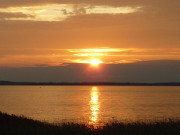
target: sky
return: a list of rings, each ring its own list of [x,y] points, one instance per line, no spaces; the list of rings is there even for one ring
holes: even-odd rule
[[[180,0],[102,0],[0,0],[0,80],[26,81],[56,81],[92,81],[91,76],[95,76],[94,80],[101,81],[142,81],[153,82],[153,75],[156,75],[155,82],[169,81],[171,82],[180,81],[177,68],[179,66],[180,56],[180,19],[179,15],[180,11]],[[162,76],[157,77],[157,72],[165,62],[167,75],[165,80]],[[44,79],[40,77],[36,80],[37,75],[41,76],[40,71],[47,70],[46,78],[52,79]],[[88,63],[94,62],[100,63],[98,67],[94,67]],[[80,76],[73,73],[77,71],[85,74],[78,73],[82,76],[86,76],[86,78],[82,77],[76,78]],[[32,78],[23,77],[25,70]],[[149,67],[147,71],[144,65],[145,62],[149,63]],[[87,68],[91,70],[91,74],[85,75]],[[149,79],[143,79],[145,72],[147,72]],[[53,77],[54,73],[61,73],[60,77]],[[134,66],[143,69],[139,71],[134,70]],[[127,74],[126,68],[122,67],[127,67],[132,74]],[[33,76],[34,70],[39,71]],[[97,72],[102,77],[98,79]],[[139,77],[135,72],[141,72]]]

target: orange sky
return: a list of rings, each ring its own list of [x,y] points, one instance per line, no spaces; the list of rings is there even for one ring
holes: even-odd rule
[[[157,0],[152,1],[146,0],[142,1],[136,0],[86,0],[28,0],[24,1],[20,0],[4,0],[0,2],[0,66],[16,67],[49,66],[54,66],[61,65],[64,63],[71,63],[78,62],[82,63],[90,61],[94,59],[107,63],[112,63],[112,64],[154,60],[180,60],[180,20],[179,16],[180,10],[180,0]]]

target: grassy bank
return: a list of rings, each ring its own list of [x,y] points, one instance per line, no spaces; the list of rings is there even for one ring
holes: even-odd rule
[[[106,124],[104,127],[93,129],[85,125],[81,124],[69,123],[65,123],[59,126],[57,125],[51,124],[30,119],[20,116],[10,115],[3,113],[0,112],[0,135],[180,135],[180,120],[177,120],[165,119],[161,121],[147,122],[117,123]]]

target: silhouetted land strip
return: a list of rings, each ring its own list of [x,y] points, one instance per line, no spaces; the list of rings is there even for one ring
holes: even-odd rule
[[[115,86],[180,86],[180,82],[173,82],[157,83],[141,83],[125,82],[20,82],[4,81],[0,81],[0,85],[100,85]]]
[[[179,135],[180,133],[180,120],[176,120],[166,119],[161,121],[147,122],[139,122],[125,123],[119,122],[108,124],[102,127],[94,128],[84,125],[85,124],[66,123],[59,125],[51,124],[34,120],[21,116],[10,115],[3,113],[0,112],[0,134],[3,135]]]

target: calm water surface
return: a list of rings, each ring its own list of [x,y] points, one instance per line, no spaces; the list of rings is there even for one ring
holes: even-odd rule
[[[86,122],[90,124],[95,124],[99,122],[105,122],[113,120],[122,120],[126,119],[130,120],[145,119],[150,119],[168,117],[180,117],[180,87],[175,87],[167,86],[169,87],[159,86],[0,86],[0,111],[9,113],[10,114],[23,115],[34,119],[43,120],[50,122],[56,122],[54,123],[65,121],[82,122]]]

